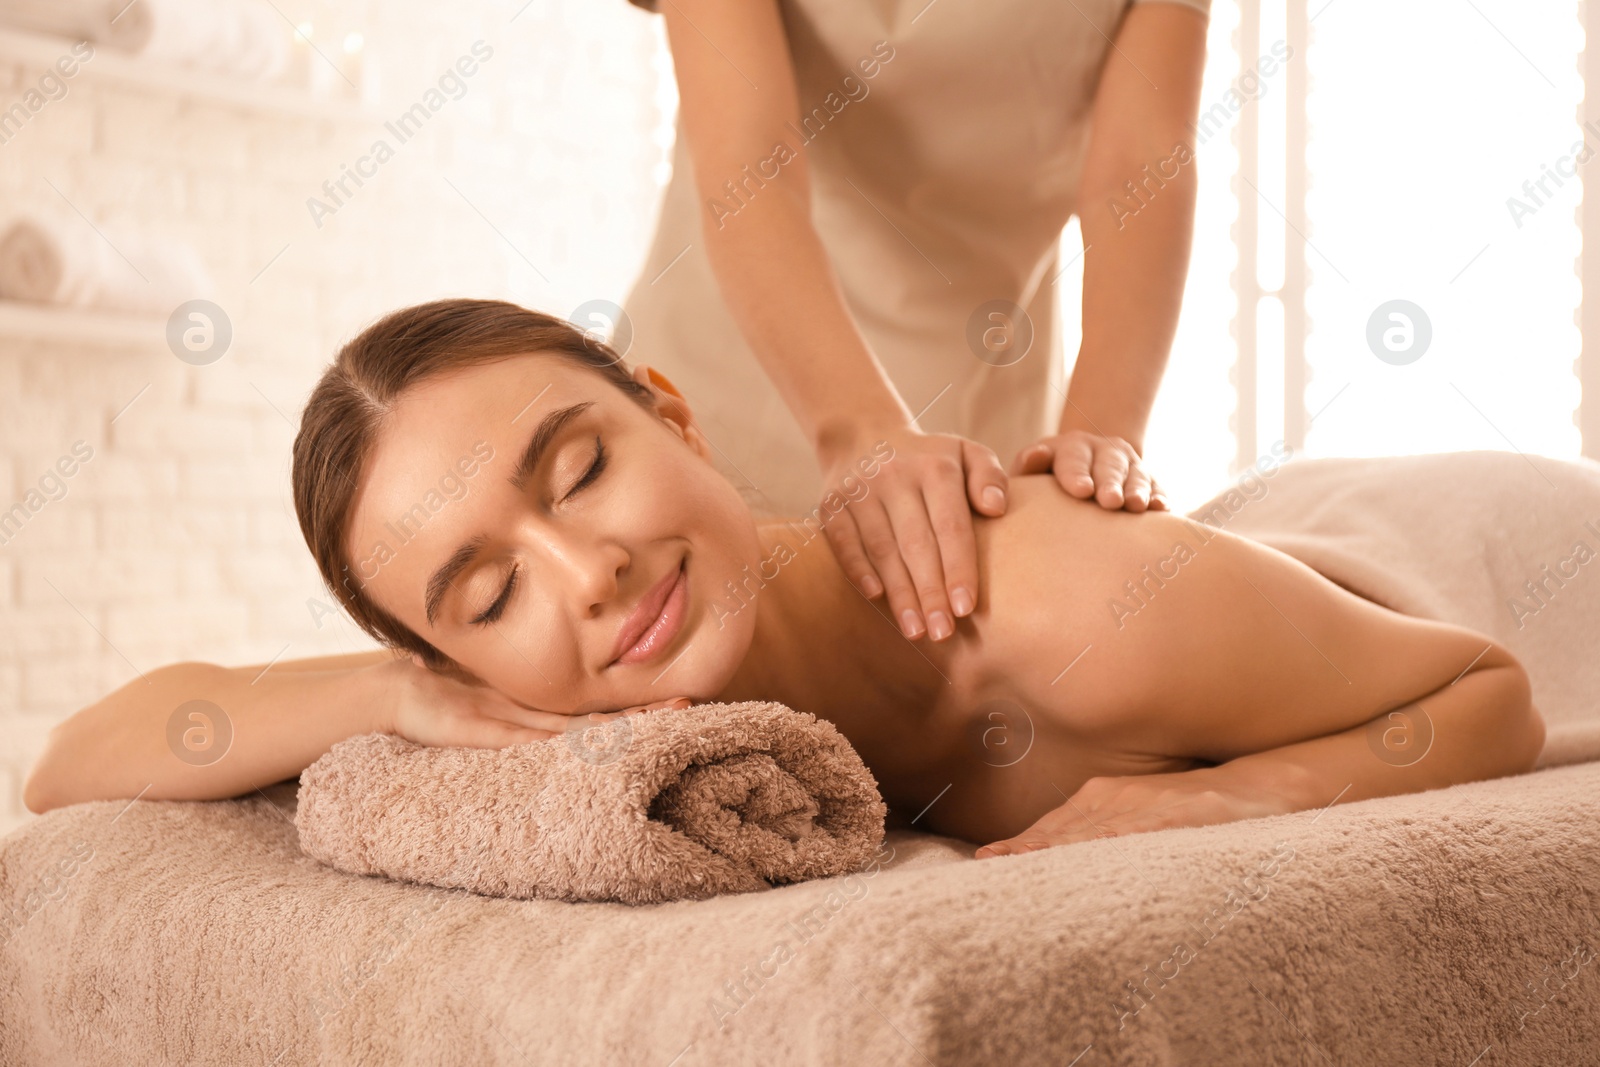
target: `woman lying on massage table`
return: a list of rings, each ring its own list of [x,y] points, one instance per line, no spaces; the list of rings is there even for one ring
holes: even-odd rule
[[[1529,771],[1545,735],[1524,669],[1502,645],[1461,627],[1401,615],[1347,591],[1283,553],[1168,511],[1114,512],[1062,492],[1047,475],[1014,477],[1005,515],[975,522],[980,585],[976,607],[945,641],[913,643],[847,580],[816,526],[840,509],[837,498],[803,520],[756,522],[737,491],[716,471],[687,401],[658,373],[627,370],[613,351],[561,320],[498,302],[444,301],[396,312],[347,345],[311,395],[295,445],[294,494],[302,528],[324,577],[349,613],[392,650],[237,668],[182,662],[132,682],[57,726],[25,789],[34,812],[94,798],[221,799],[296,775],[344,737],[385,730],[424,744],[495,747],[538,740],[680,696],[703,701],[773,700],[832,720],[872,770],[895,817],[986,846],[978,855],[1019,851],[1095,837],[1289,812]],[[168,748],[172,710],[199,698],[223,708],[233,732],[225,757],[197,767]],[[1422,749],[1396,759],[1372,734],[1412,728]],[[892,455],[880,450],[860,457],[860,494]]]

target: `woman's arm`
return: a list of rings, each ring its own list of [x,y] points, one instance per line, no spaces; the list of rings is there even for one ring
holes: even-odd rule
[[[835,487],[884,440],[893,447],[893,458],[873,481],[873,493],[848,503],[824,528],[847,576],[870,598],[886,593],[891,613],[908,637],[950,637],[954,616],[968,615],[977,598],[976,555],[969,504],[992,516],[1003,512],[1007,477],[992,450],[952,435],[923,434],[849,313],[835,270],[812,222],[807,152],[791,130],[800,125],[800,102],[777,0],[666,0],[661,6],[676,70],[684,129],[702,203],[707,255],[732,317],[817,452],[826,486]]]
[[[1501,645],[1487,642],[1484,656],[1458,679],[1410,705],[1335,734],[1243,756],[1217,766],[1176,773],[1089,779],[1072,797],[1016,837],[984,846],[978,857],[1027,851],[1101,837],[1183,826],[1197,826],[1327,807],[1333,804],[1425,790],[1530,771],[1544,743],[1544,720],[1532,705],[1527,672]]]
[[[382,666],[394,660],[392,653],[376,652],[233,668],[192,661],[164,666],[130,682],[55,726],[24,786],[24,803],[34,813],[89,800],[142,797],[149,799],[213,799],[238,795],[297,774],[342,738],[382,729],[381,701],[374,699],[386,678]],[[182,759],[169,741],[169,723],[178,715],[179,746],[189,743]],[[204,701],[213,711],[201,705],[179,715],[178,708],[192,701]],[[205,750],[212,744],[227,746],[215,759]]]
[[[1018,455],[1011,469],[1013,474],[1053,471],[1064,489],[1078,497],[1098,496],[1101,505],[1141,510],[1151,499],[1151,481],[1139,467],[1146,427],[1176,331],[1190,253],[1197,184],[1191,126],[1196,115],[1204,65],[1207,18],[1195,9],[1178,4],[1140,3],[1129,8],[1107,54],[1095,95],[1089,143],[1079,190],[1079,211],[1083,243],[1082,340],[1074,365],[1057,435]]]
[[[573,717],[524,707],[492,689],[430,671],[412,659],[383,649],[368,652],[232,668],[193,662],[160,667],[56,725],[24,786],[24,804],[35,813],[83,801],[125,798],[198,800],[230,798],[296,776],[340,740],[365,733],[388,732],[423,745],[497,747],[549,738],[627,713]]]
[[[1281,797],[1289,811],[1436,788],[1530,771],[1544,745],[1544,722],[1531,701],[1531,683],[1525,669],[1504,646],[1464,630],[1462,653],[1477,645],[1479,652],[1456,679],[1395,709],[1334,734],[1240,757],[1210,769],[1212,781],[1262,795]]]

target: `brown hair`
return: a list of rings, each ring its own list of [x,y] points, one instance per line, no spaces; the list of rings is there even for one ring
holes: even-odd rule
[[[433,375],[529,353],[551,353],[599,374],[643,406],[654,409],[652,391],[634,380],[616,350],[563,319],[503,301],[450,299],[415,305],[386,315],[342,347],[309,396],[293,447],[292,493],[302,533],[329,590],[363,630],[389,647],[420,655],[430,669],[451,670],[451,659],[367,597],[360,578],[352,573],[344,546],[356,489],[384,418],[407,389]]]

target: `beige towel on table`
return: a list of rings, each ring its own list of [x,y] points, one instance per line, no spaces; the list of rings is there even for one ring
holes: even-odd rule
[[[178,304],[210,294],[214,284],[206,265],[192,246],[173,238],[93,225],[76,215],[36,213],[14,220],[0,235],[0,299],[105,311],[168,315]]]
[[[709,704],[631,715],[560,738],[497,749],[426,747],[383,733],[342,740],[302,774],[296,822],[304,852],[340,869],[504,897],[641,904],[767,889],[774,885],[845,874],[866,865],[883,841],[886,809],[870,771],[831,722],[772,703]]]
[[[0,23],[75,40],[81,39],[119,51],[139,54],[147,58],[250,80],[268,80],[279,76],[288,64],[292,31],[288,23],[262,0],[82,0],[8,0],[0,5]]]

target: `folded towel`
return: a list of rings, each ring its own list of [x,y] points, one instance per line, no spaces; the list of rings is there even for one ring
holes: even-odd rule
[[[191,246],[171,238],[93,226],[77,216],[34,214],[14,221],[0,236],[0,298],[100,310],[167,315],[183,302],[210,294],[213,280],[200,257]]]
[[[0,22],[35,31],[92,43],[170,63],[253,80],[276,78],[288,65],[292,32],[287,22],[262,0],[95,0],[10,0],[0,5]]]
[[[833,724],[775,703],[708,704],[634,714],[554,739],[496,749],[427,747],[387,734],[366,734],[339,742],[302,773],[296,819],[302,851],[339,869],[497,896],[643,904],[762,890],[777,884],[847,874],[870,864],[882,845],[887,810],[871,772]]]

